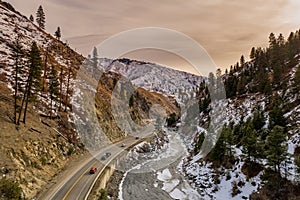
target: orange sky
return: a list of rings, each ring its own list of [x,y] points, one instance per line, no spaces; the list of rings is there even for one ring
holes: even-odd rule
[[[206,1],[192,0],[156,0],[152,1],[146,0],[108,0],[62,0],[8,0],[15,8],[27,16],[33,13],[34,16],[39,4],[43,5],[46,15],[46,28],[48,32],[54,33],[58,25],[62,31],[63,40],[67,40],[73,48],[85,55],[101,42],[117,33],[134,28],[151,27],[159,27],[172,29],[180,32],[192,38],[204,47],[218,67],[225,68],[236,62],[240,57],[242,53],[247,57],[252,46],[266,46],[268,42],[268,36],[271,31],[277,34],[282,33],[287,37],[290,32],[300,28],[300,1],[296,0],[254,0],[250,1],[242,0],[210,0]],[[195,73],[195,71],[184,61],[173,55],[159,51],[152,51],[147,50],[132,52],[126,55],[133,58],[156,62],[183,70]],[[163,42],[175,42],[167,40]]]

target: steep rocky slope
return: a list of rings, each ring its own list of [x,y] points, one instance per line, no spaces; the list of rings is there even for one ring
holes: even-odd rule
[[[0,96],[0,138],[1,142],[0,151],[0,175],[3,179],[17,182],[21,188],[21,196],[27,199],[33,198],[62,169],[71,158],[85,151],[76,124],[73,123],[74,117],[79,117],[71,111],[77,108],[73,101],[74,97],[82,94],[77,85],[77,74],[80,67],[87,72],[93,72],[93,76],[87,76],[87,81],[97,89],[93,91],[96,105],[91,106],[96,109],[97,117],[101,126],[112,142],[119,140],[125,136],[123,132],[114,121],[110,108],[112,91],[117,81],[121,76],[114,73],[105,73],[100,69],[93,70],[90,62],[74,51],[66,44],[57,40],[49,34],[39,28],[29,20],[16,11],[7,3],[0,1]],[[26,61],[31,44],[35,41],[41,54],[43,65],[41,81],[42,90],[39,94],[36,102],[29,103],[26,124],[14,125],[14,75],[15,59],[12,54],[16,46],[17,39],[25,52],[25,56],[19,60]],[[129,111],[136,122],[143,125],[149,117],[149,109],[154,103],[166,107],[167,114],[175,113],[179,115],[178,106],[173,98],[141,89],[137,89],[138,96]],[[60,86],[60,97],[51,104],[49,92],[49,75],[53,65],[58,73],[58,82]],[[21,78],[21,88],[25,86],[26,76]],[[22,65],[26,74],[29,68],[24,61]],[[94,74],[102,74],[102,79],[96,80]],[[88,116],[78,116],[84,118]]]
[[[176,70],[169,68],[164,67],[154,63],[139,61],[124,58],[120,59],[113,60],[107,59],[100,59],[99,65],[105,70],[115,72],[121,74],[125,77],[132,82],[133,85],[149,90],[160,92],[164,94],[171,95],[175,95],[177,99],[185,99],[190,97],[179,96],[182,91],[190,90],[188,91],[196,90],[204,79],[203,77],[192,74],[185,72]]]
[[[71,109],[68,97],[72,94],[72,90],[66,91],[67,79],[68,74],[71,80],[76,75],[76,71],[79,67],[84,58],[64,44],[40,29],[29,20],[17,12],[10,4],[0,1],[0,64],[0,86],[1,90],[0,107],[1,112],[0,125],[1,129],[0,134],[1,145],[0,154],[0,160],[1,176],[8,180],[13,180],[20,184],[22,191],[22,197],[31,198],[47,184],[51,178],[59,172],[73,155],[81,153],[83,149],[79,148],[79,143],[75,133],[68,122],[68,113]],[[13,51],[16,47],[16,40],[18,39],[26,55],[28,52],[33,41],[37,43],[43,60],[42,85],[43,89],[39,97],[38,103],[29,103],[27,119],[26,125],[22,123],[18,126],[14,125],[14,100],[13,95],[14,87],[13,74],[15,60],[13,56]],[[49,105],[49,89],[48,82],[49,70],[52,65],[61,73],[61,83],[62,87],[61,98],[61,111],[57,110],[59,102],[56,102],[56,109],[51,111]],[[25,56],[19,60],[26,61]],[[24,70],[26,73],[27,68],[24,64]],[[52,119],[48,116],[52,112]],[[24,77],[21,81],[25,81]]]
[[[219,130],[220,136],[210,154],[204,156],[201,148],[204,138],[210,135],[208,127],[211,120],[211,112],[201,112],[197,120],[199,121],[198,130],[193,141],[188,144],[190,154],[183,162],[183,171],[203,198],[222,199],[299,199],[299,166],[298,157],[300,126],[299,120],[300,112],[299,106],[300,102],[298,84],[300,60],[299,48],[293,47],[294,53],[291,58],[283,57],[277,52],[277,56],[282,64],[282,69],[277,83],[274,79],[274,71],[277,70],[273,64],[271,58],[267,57],[263,64],[265,71],[262,78],[258,78],[259,74],[261,57],[257,56],[240,68],[233,69],[223,77],[227,94],[234,90],[234,84],[239,87],[246,76],[246,80],[235,95],[218,102],[224,107],[223,116],[224,127]],[[284,148],[282,154],[277,153],[276,158],[282,157],[277,169],[271,162],[271,139],[276,125],[282,126],[283,141],[275,146],[276,149]],[[267,80],[261,85],[266,89],[261,92],[256,89],[263,80]],[[292,44],[289,40],[282,48],[287,48]],[[261,54],[270,56],[270,49]],[[227,84],[232,84],[230,88]],[[266,84],[270,84],[267,89]],[[235,79],[238,82],[231,81]],[[295,40],[299,40],[298,36]]]
[[[159,105],[165,110],[167,115],[166,117],[173,113],[174,113],[178,116],[180,114],[179,107],[173,97],[167,96],[153,92],[150,92],[144,89],[140,88],[136,88],[136,91],[132,95],[129,101],[118,102],[119,105],[113,105],[116,106],[122,107],[126,104],[129,104],[129,108],[127,112],[129,113],[134,123],[141,125],[145,125],[150,118],[149,113],[152,105]],[[119,127],[115,120],[116,116],[115,117],[111,111],[112,109],[111,95],[114,90],[117,86],[118,81],[123,77],[118,74],[112,72],[108,72],[108,76],[104,76],[100,79],[99,84],[97,89],[96,102],[96,107],[102,108],[101,110],[97,110],[97,115],[100,121],[100,122],[104,122],[101,127],[103,128],[105,133],[112,141],[117,140],[126,135]],[[131,84],[127,81],[120,84],[120,88],[119,95],[122,95],[123,95],[123,99],[128,99],[130,94],[131,93],[126,94],[126,89],[123,94],[121,92],[122,88],[126,88],[126,85]],[[118,119],[123,118],[122,121],[127,122],[126,115],[128,113],[118,112]]]

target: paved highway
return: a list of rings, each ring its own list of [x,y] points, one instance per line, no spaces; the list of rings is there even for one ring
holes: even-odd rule
[[[115,158],[123,151],[127,151],[127,147],[138,144],[144,140],[144,138],[150,136],[149,132],[153,132],[153,127],[149,127],[137,136],[139,136],[138,140],[135,135],[134,137],[130,136],[119,142],[105,147],[91,158],[87,160],[76,170],[62,183],[60,185],[56,185],[56,188],[46,196],[40,198],[42,199],[63,200],[82,200],[86,199],[90,192],[93,185],[99,174],[104,170],[106,165],[108,164]],[[90,167],[96,167],[98,171],[94,174],[89,174]],[[108,151],[112,154],[104,160],[100,160]],[[125,147],[122,147],[123,142],[125,145]]]

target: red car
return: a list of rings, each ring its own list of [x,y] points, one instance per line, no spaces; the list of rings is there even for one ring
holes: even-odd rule
[[[95,174],[97,170],[97,168],[93,167],[90,169],[90,174]]]

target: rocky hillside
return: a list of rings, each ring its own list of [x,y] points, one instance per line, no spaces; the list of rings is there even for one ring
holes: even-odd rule
[[[34,198],[39,191],[43,189],[58,172],[63,169],[70,158],[82,153],[84,149],[78,128],[73,119],[77,117],[88,121],[88,117],[72,111],[77,109],[74,98],[81,97],[83,93],[77,85],[80,81],[76,75],[84,73],[93,75],[87,75],[85,86],[91,85],[95,88],[92,92],[95,97],[92,110],[96,109],[97,119],[108,138],[113,142],[119,140],[125,136],[124,132],[118,127],[113,118],[110,107],[112,92],[121,76],[114,73],[105,73],[100,69],[93,70],[90,62],[74,51],[66,44],[58,40],[38,27],[28,19],[16,11],[10,4],[0,1],[0,87],[1,91],[0,100],[0,125],[1,129],[0,136],[1,143],[0,152],[0,176],[4,178],[0,179],[0,190],[3,195],[0,198],[9,199],[22,197],[28,199]],[[179,114],[178,107],[173,98],[141,89],[136,89],[129,112],[137,124],[145,124],[149,116],[149,109],[151,105],[158,104],[166,108],[167,114]],[[24,111],[22,100],[26,93],[32,67],[27,63],[32,63],[33,42],[35,42],[41,59],[40,65],[42,66],[40,76],[36,77],[39,84],[34,97],[29,101],[27,110],[26,123],[23,121]],[[18,117],[19,112],[21,117],[20,125],[15,124],[15,109]],[[101,79],[96,79],[95,74],[102,75]],[[84,131],[88,133],[88,126]],[[13,188],[15,192],[8,192]],[[18,81],[16,87],[16,76]],[[15,93],[17,97],[15,102]]]
[[[124,59],[109,60],[111,59],[101,59],[99,63],[102,68],[107,71],[112,71],[121,74],[132,82],[133,85],[144,88],[144,89],[154,91],[160,92],[164,94],[170,95],[174,95],[178,100],[183,100],[189,98],[188,96],[182,96],[181,93],[187,90],[191,91],[197,89],[202,81],[203,81],[203,77],[192,74],[186,72],[180,71],[165,67],[152,63],[127,59],[123,58]]]
[[[128,123],[127,114],[129,114],[133,121],[135,123],[139,125],[146,125],[148,120],[150,120],[151,116],[149,116],[150,110],[153,105],[159,105],[165,109],[167,115],[166,117],[174,113],[178,116],[180,115],[179,107],[173,97],[167,96],[157,93],[148,91],[142,88],[138,88],[133,92],[132,96],[127,96],[131,93],[126,94],[126,88],[130,84],[129,81],[126,81],[119,85],[120,91],[118,91],[118,95],[119,99],[129,99],[129,101],[118,102],[118,105],[113,105],[119,107],[124,107],[124,103],[129,105],[129,109],[126,113],[118,112],[118,118],[123,119],[122,121]],[[97,111],[97,115],[100,122],[107,122],[102,124],[101,128],[103,128],[105,133],[112,141],[120,139],[120,137],[126,136],[126,132],[120,130],[119,126],[114,119],[117,117],[112,115],[111,108],[111,95],[113,91],[117,86],[118,81],[123,77],[118,74],[112,72],[108,72],[109,78],[107,76],[103,76],[100,80],[97,90],[96,101],[96,107],[103,109]],[[129,129],[127,134],[133,131],[130,124],[126,125]],[[122,108],[119,110],[123,110]]]
[[[242,61],[236,64],[222,76],[218,78],[210,77],[208,83],[203,85],[199,95],[200,114],[198,118],[199,122],[197,134],[192,142],[188,144],[190,155],[184,162],[183,166],[185,174],[195,186],[203,198],[218,199],[299,199],[299,167],[300,123],[299,119],[300,113],[299,104],[300,56],[300,42],[299,31],[291,34],[286,42],[281,35],[276,39],[272,33],[270,37],[270,45],[267,49],[253,48],[251,52],[251,59],[248,63]],[[212,82],[216,83],[222,79],[228,98],[217,101],[224,108],[223,115],[224,126],[218,130],[219,136],[215,142],[214,147],[207,156],[203,156],[203,151],[201,147],[205,138],[211,134],[208,128],[214,107],[211,106],[217,102],[211,102],[206,88],[210,86],[210,90],[218,94],[217,86],[212,86]]]
[[[71,81],[67,80],[68,74],[71,80],[76,75],[76,71],[80,66],[84,58],[64,44],[42,30],[25,17],[18,13],[10,4],[0,1],[0,86],[1,90],[0,107],[0,111],[1,115],[0,120],[1,132],[0,137],[1,143],[0,158],[1,177],[5,177],[1,180],[1,183],[7,181],[5,192],[9,191],[10,184],[14,181],[21,186],[20,195],[26,198],[32,198],[58,172],[62,169],[71,156],[82,151],[78,146],[79,142],[76,137],[75,133],[68,122],[68,113],[71,109],[69,97],[72,93],[72,90],[67,91],[67,85],[71,86]],[[26,75],[29,69],[26,63],[32,42],[36,42],[40,52],[43,63],[41,82],[42,89],[36,101],[28,104],[28,110],[26,120],[26,124],[21,123],[17,127],[14,123],[14,95],[15,87],[14,80],[16,59],[14,52],[17,48],[16,43],[17,39],[24,53],[20,59],[19,66],[24,72],[19,80],[19,98],[16,104],[21,105],[21,97],[26,81]],[[50,69],[53,65],[62,77],[60,80],[61,86],[60,99],[53,103],[53,109],[50,108],[49,87],[49,79]]]

